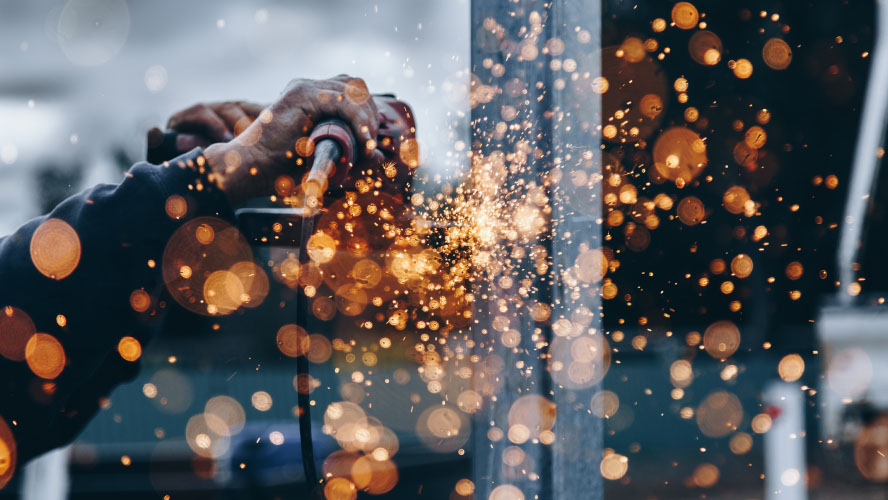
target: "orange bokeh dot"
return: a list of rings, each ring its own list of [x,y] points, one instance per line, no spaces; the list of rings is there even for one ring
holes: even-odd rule
[[[25,347],[29,339],[36,331],[35,325],[29,316],[23,311],[12,306],[6,306],[0,312],[0,354],[9,359],[15,361],[23,361],[25,358]]]
[[[352,466],[360,455],[342,450],[336,450],[329,455],[324,461],[322,467],[323,474],[327,477],[350,477]]]
[[[660,134],[655,143],[652,154],[657,173],[662,177],[671,181],[676,181],[680,180],[685,183],[690,182],[699,175],[708,163],[705,141],[696,132],[684,127],[672,127]]]
[[[309,343],[310,347],[306,355],[309,360],[314,363],[324,363],[331,357],[333,350],[331,343],[323,334],[313,334],[309,336],[310,341]]]
[[[120,339],[118,346],[118,351],[120,355],[124,360],[132,362],[137,361],[141,356],[142,350],[140,342],[132,336],[126,336]]]
[[[743,59],[741,58],[734,62],[733,71],[736,77],[740,79],[746,79],[750,77],[753,71],[753,67],[751,62],[747,59]]]
[[[366,456],[358,457],[352,465],[351,470],[351,476],[356,487],[373,495],[380,495],[386,493],[394,488],[398,481],[398,472],[396,466],[390,460],[378,461],[372,458]]]
[[[296,141],[295,145],[295,149],[298,155],[304,157],[308,157],[313,155],[315,145],[313,140],[308,137],[302,137]]]
[[[355,78],[347,82],[345,90],[346,96],[351,103],[361,105],[370,99],[370,94],[366,84],[363,79]]]
[[[200,224],[195,231],[195,236],[198,242],[205,245],[212,243],[215,237],[215,232],[212,226],[208,224]]]
[[[53,279],[60,280],[68,276],[76,269],[81,257],[81,244],[76,231],[65,221],[55,218],[50,218],[43,222],[37,229],[32,236],[30,244],[30,253],[33,264],[41,274]]]
[[[281,175],[275,179],[274,187],[276,192],[279,196],[284,197],[289,196],[294,193],[296,185],[295,180],[291,177],[287,175]]]
[[[737,326],[731,321],[724,320],[716,322],[709,326],[704,333],[704,347],[707,353],[714,358],[719,359],[724,359],[734,354],[740,345],[741,335]]]
[[[671,12],[671,17],[674,24],[679,28],[685,30],[691,29],[695,27],[699,19],[699,13],[696,7],[691,3],[682,1],[675,4]]]
[[[324,488],[324,495],[327,500],[355,500],[357,497],[357,489],[350,479],[339,477],[331,479],[327,482]]]
[[[150,296],[146,291],[139,289],[132,292],[130,296],[130,304],[133,309],[137,312],[145,312],[149,308],[151,304],[151,300]]]
[[[414,139],[406,139],[401,144],[399,150],[399,156],[404,164],[405,164],[410,168],[417,168],[419,164],[419,147],[418,142]]]
[[[861,475],[869,481],[883,483],[888,481],[888,459],[884,452],[888,444],[888,415],[883,414],[860,431],[854,444],[854,460]]]
[[[207,310],[212,314],[227,314],[233,312],[242,304],[245,293],[244,285],[233,272],[225,270],[219,270],[210,274],[204,282],[203,293],[207,306]]]
[[[13,476],[16,468],[17,458],[17,448],[15,440],[11,430],[5,419],[0,416],[0,490],[4,487]]]
[[[733,274],[739,278],[745,278],[749,276],[753,270],[754,264],[751,258],[745,254],[739,254],[733,258],[731,262],[731,270]]]
[[[262,304],[269,291],[269,280],[267,275],[262,268],[251,261],[242,261],[233,265],[228,271],[238,278],[242,285],[244,295],[242,296],[240,301],[242,306],[252,308],[257,307]]]
[[[296,357],[304,355],[308,353],[310,348],[310,338],[303,328],[294,324],[288,324],[281,327],[277,333],[277,343],[278,347],[283,354],[289,357]]]
[[[63,371],[66,360],[65,352],[61,344],[51,335],[43,333],[35,333],[28,341],[25,348],[25,359],[32,372],[38,376],[45,379],[54,379]]]
[[[722,437],[736,431],[743,419],[743,410],[739,399],[733,394],[723,391],[717,391],[708,395],[697,409],[696,414],[698,426],[703,434],[710,437]]]
[[[782,70],[788,67],[792,59],[792,52],[790,46],[783,40],[779,38],[770,38],[765,44],[762,51],[762,56],[766,65],[775,70]]]
[[[187,202],[181,195],[173,195],[168,198],[165,203],[165,211],[169,217],[178,220],[185,216],[187,212]]]
[[[249,298],[251,304],[254,299],[247,287],[256,284],[258,292],[263,292],[260,281],[255,279],[245,284],[236,273],[229,271],[235,264],[245,261],[253,262],[252,252],[246,240],[238,230],[223,220],[209,217],[202,217],[185,222],[170,238],[164,251],[162,270],[165,283],[170,294],[176,302],[192,312],[208,315],[230,314]],[[247,269],[244,277],[250,277],[255,269]]]

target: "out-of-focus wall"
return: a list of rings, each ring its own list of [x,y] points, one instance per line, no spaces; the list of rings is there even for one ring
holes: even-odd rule
[[[393,92],[411,104],[416,112],[425,172],[431,177],[452,168],[456,162],[455,141],[464,140],[467,105],[469,35],[468,0],[415,1],[411,0],[359,0],[239,2],[234,0],[154,1],[97,0],[39,1],[0,0],[0,233],[7,234],[28,218],[39,214],[43,180],[35,172],[52,168],[68,174],[82,164],[82,175],[61,175],[72,180],[71,192],[98,182],[118,181],[121,158],[142,159],[145,130],[163,124],[172,112],[199,101],[247,99],[263,102],[273,99],[292,77],[323,78],[344,72],[365,78],[372,92]]]

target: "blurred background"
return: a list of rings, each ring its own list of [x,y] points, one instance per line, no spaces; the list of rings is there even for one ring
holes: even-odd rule
[[[101,182],[117,183],[132,164],[145,158],[147,129],[164,126],[170,114],[199,102],[237,100],[270,103],[293,78],[326,78],[342,73],[363,77],[373,93],[391,93],[412,104],[422,145],[417,184],[436,184],[464,164],[468,137],[469,0],[423,2],[343,0],[316,2],[215,0],[143,2],[119,0],[0,1],[0,11],[0,233],[9,234],[29,218],[45,213],[69,195]],[[297,436],[293,364],[275,363],[279,355],[266,336],[280,325],[239,325],[232,336],[210,338],[208,323],[189,317],[144,354],[142,376],[114,393],[110,407],[86,430],[77,444],[23,471],[1,494],[36,499],[65,498],[70,485],[71,498],[158,498],[171,491],[176,498],[272,498],[273,493],[259,490],[253,482],[284,488],[303,481]],[[247,410],[252,427],[246,434],[267,442],[272,429],[297,446],[269,460],[270,478],[238,477],[238,486],[229,485],[236,463],[216,469],[211,460],[199,463],[184,439],[189,417],[213,395],[231,394]],[[321,458],[333,451],[316,429]],[[276,404],[254,407],[250,400],[258,393]],[[331,370],[332,399],[342,399]],[[256,372],[264,361],[271,361],[269,369]],[[273,468],[282,463],[290,465],[281,473]]]
[[[431,172],[443,173],[454,163],[452,143],[462,138],[454,137],[453,122],[466,122],[469,51],[468,1],[418,3],[406,1],[245,2],[227,1],[150,2],[105,1],[77,2],[53,1],[23,2],[4,0],[0,3],[1,48],[0,53],[0,182],[4,187],[0,224],[1,233],[10,233],[27,218],[43,213],[67,194],[99,182],[118,182],[123,169],[144,158],[146,129],[164,125],[171,114],[199,102],[242,99],[262,103],[271,102],[292,78],[324,78],[343,73],[364,77],[373,93],[394,93],[407,102],[423,102],[416,108],[419,136],[425,146],[423,162]]]
[[[604,418],[604,447],[628,458],[628,470],[605,476],[604,498],[701,498],[886,499],[888,475],[888,316],[884,304],[888,291],[886,174],[879,174],[866,194],[865,228],[851,283],[838,283],[838,248],[877,31],[875,1],[694,1],[707,28],[718,35],[720,64],[708,65],[688,56],[691,31],[675,29],[671,16],[675,2],[609,0],[602,2],[601,46],[615,49],[656,38],[648,52],[661,88],[662,129],[682,125],[706,136],[710,164],[695,185],[680,188],[648,175],[651,143],[638,147],[604,141],[603,148],[640,197],[668,196],[670,202],[652,229],[622,223],[636,216],[638,197],[607,206],[604,213],[625,212],[602,225],[607,247],[618,255],[619,265],[607,273],[614,292],[604,298],[604,329],[613,348],[610,371],[589,410]],[[459,178],[470,146],[470,73],[482,70],[468,1],[334,0],[311,2],[209,0],[140,2],[119,0],[0,1],[0,232],[6,234],[85,186],[118,181],[127,167],[144,157],[146,131],[194,102],[236,99],[270,102],[293,77],[321,78],[344,72],[365,78],[372,92],[393,92],[415,109],[422,154],[417,185],[440,186]],[[252,333],[265,327],[235,317],[227,335],[214,335],[205,324],[183,322],[145,352],[140,378],[116,391],[107,407],[70,449],[21,475],[1,495],[14,497],[24,481],[56,493],[32,493],[29,498],[138,498],[290,498],[301,473],[296,450],[279,444],[296,442],[292,366],[261,363],[272,355]],[[398,357],[377,368],[398,383],[378,406],[400,440],[400,479],[393,498],[468,498],[453,487],[470,474],[466,455],[441,451],[410,436],[414,421],[397,423],[426,388],[414,368]],[[248,426],[216,461],[196,458],[186,443],[187,419],[220,393],[238,400]],[[329,399],[361,400],[360,387],[330,366],[317,369]],[[793,54],[784,66],[763,60],[763,48],[773,38],[785,39]],[[737,152],[752,125],[767,130],[767,147]],[[701,205],[703,223],[682,216],[680,202],[693,195]],[[602,97],[605,110],[621,107],[615,85]],[[729,430],[708,428],[701,411],[729,423]],[[319,457],[333,452],[335,446],[318,433]],[[726,337],[729,349],[706,345],[705,336]],[[752,75],[738,76],[737,60],[751,61]],[[332,323],[324,328],[348,339],[347,326]],[[280,452],[248,444],[272,442]]]

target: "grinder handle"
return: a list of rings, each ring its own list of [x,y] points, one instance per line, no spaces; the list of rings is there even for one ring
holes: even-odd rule
[[[323,194],[331,184],[337,185],[342,183],[347,177],[349,169],[357,163],[357,142],[348,125],[340,119],[328,119],[315,126],[310,136],[310,142],[314,145],[313,164],[303,184],[307,196],[311,195],[317,197]]]

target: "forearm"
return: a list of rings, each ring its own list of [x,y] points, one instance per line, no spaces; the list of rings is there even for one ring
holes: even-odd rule
[[[124,361],[116,351],[121,337],[132,336],[143,344],[150,339],[153,327],[162,311],[158,299],[163,289],[162,258],[167,239],[187,220],[200,216],[233,217],[226,196],[213,183],[204,158],[197,149],[165,165],[138,164],[128,172],[122,184],[98,186],[66,200],[46,216],[36,218],[0,242],[0,308],[0,328],[23,324],[28,328],[27,322],[3,322],[5,312],[32,320],[35,331],[51,335],[63,349],[65,361],[57,376],[50,360],[26,360],[25,347],[31,332],[4,336],[0,366],[3,392],[0,413],[13,428],[19,448],[19,462],[71,439],[86,421],[85,414],[93,412],[99,397],[136,372],[137,362]]]

